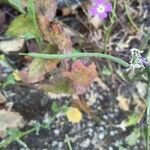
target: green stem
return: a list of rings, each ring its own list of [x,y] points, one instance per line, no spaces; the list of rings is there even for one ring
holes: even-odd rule
[[[107,44],[109,40],[110,35],[112,31],[112,28],[114,24],[117,17],[116,12],[115,14],[116,8],[116,0],[115,0],[113,6],[112,17],[110,18],[111,22],[111,23],[108,27],[108,29],[107,27],[105,31],[104,35],[105,33],[104,38],[104,50],[105,52],[107,48]]]
[[[37,58],[50,59],[60,59],[71,58],[75,58],[90,57],[103,58],[111,60],[125,67],[129,67],[129,64],[126,62],[120,59],[110,55],[98,53],[79,53],[63,54],[50,54],[34,53],[20,53],[20,55],[25,55]]]
[[[66,135],[66,140],[69,150],[72,150],[72,146],[71,145],[70,140],[67,134]]]
[[[25,132],[20,133],[22,134],[17,135],[17,137],[15,136],[11,136],[6,139],[2,142],[0,144],[0,148],[3,148],[10,144],[14,141],[16,141],[16,140],[21,138],[26,135],[31,133],[32,132],[36,130],[35,128],[31,128],[31,129]]]

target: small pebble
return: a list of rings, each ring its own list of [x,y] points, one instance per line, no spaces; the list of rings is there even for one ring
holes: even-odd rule
[[[101,110],[101,109],[100,105],[98,108],[97,106],[97,110]]]
[[[115,135],[115,132],[114,131],[110,131],[110,135],[113,136]]]
[[[107,115],[103,115],[103,118],[107,120],[108,120],[108,116]]]
[[[57,141],[53,141],[52,143],[52,147],[54,147],[59,143]]]
[[[55,135],[59,135],[60,131],[57,129],[55,129],[54,132]]]
[[[90,128],[88,130],[90,136],[94,135],[93,134],[93,130],[94,129]]]
[[[85,139],[81,144],[80,143],[81,147],[88,148],[90,144],[90,139]]]
[[[113,131],[116,133],[114,134],[118,134],[118,130]]]
[[[109,116],[110,118],[114,118],[116,116],[113,114],[109,114]]]
[[[122,142],[118,140],[113,144],[117,147],[119,147],[122,143]]]
[[[93,122],[89,122],[87,125],[88,127],[92,127],[93,126]]]
[[[106,122],[102,121],[101,120],[101,125],[106,125]]]
[[[100,140],[103,140],[105,136],[105,134],[104,133],[100,133],[98,137]]]
[[[111,147],[109,147],[109,150],[113,150],[113,148]]]
[[[58,145],[59,148],[62,148],[63,146],[63,142],[59,142]]]
[[[105,128],[102,126],[99,128],[100,131],[104,131]]]
[[[119,109],[115,108],[114,111],[115,112],[119,112]]]

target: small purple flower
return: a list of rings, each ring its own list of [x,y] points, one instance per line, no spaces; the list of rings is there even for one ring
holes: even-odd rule
[[[112,7],[111,3],[109,3],[105,0],[91,0],[93,6],[89,9],[89,13],[93,16],[97,16],[101,19],[103,20],[104,19],[109,15],[107,13],[112,11]]]

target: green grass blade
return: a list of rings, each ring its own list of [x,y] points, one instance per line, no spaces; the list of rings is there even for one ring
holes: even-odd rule
[[[21,13],[25,14],[27,12],[25,12],[22,4],[22,0],[7,0],[6,3],[8,3],[17,10]]]

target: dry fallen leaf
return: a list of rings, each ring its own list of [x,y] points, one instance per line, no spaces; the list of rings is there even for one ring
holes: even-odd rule
[[[38,15],[42,15],[46,17],[51,21],[52,21],[56,13],[57,7],[57,1],[55,0],[36,0],[35,3],[36,7],[36,11]]]
[[[0,111],[0,137],[2,137],[2,138],[6,136],[6,130],[9,128],[16,128],[20,127],[19,128],[24,126],[24,122],[22,117],[19,113],[11,111],[10,111],[3,109],[1,110]]]
[[[9,39],[11,40],[6,40],[0,41],[0,51],[5,52],[3,53],[15,52],[21,50],[24,44],[25,40],[23,39]]]
[[[26,68],[22,69],[19,73],[20,78],[22,82],[23,81],[25,83],[31,84],[39,82],[43,80],[44,80],[44,78],[43,74],[39,74],[35,76],[32,78],[29,76],[29,70],[27,66]]]
[[[72,64],[72,66],[71,71],[65,71],[62,73],[64,77],[65,77],[69,78],[72,82],[73,83],[73,87],[75,90],[77,94],[84,94],[91,83],[97,76],[98,75],[97,73],[95,64],[93,63],[90,65],[89,66],[85,66],[81,61],[77,61]]]
[[[20,77],[23,82],[28,83],[35,83],[43,80],[46,73],[50,72],[54,69],[55,69],[57,65],[60,61],[59,59],[46,59],[34,58],[28,66],[20,71]],[[57,51],[57,47],[53,45],[46,45],[42,52],[45,53],[49,54],[50,53],[56,53]]]
[[[20,80],[21,80],[26,83],[34,83],[39,82],[43,80],[44,80],[44,75],[49,72],[53,70],[59,62],[60,61],[56,59],[52,60],[43,59],[35,58],[32,62],[28,67],[22,69],[19,73]]]
[[[71,38],[65,31],[62,25],[59,23],[48,21],[50,20],[46,17],[42,15],[40,15],[38,16],[39,24],[41,31],[43,34],[45,40],[53,44],[56,44],[58,46],[60,53],[64,53],[64,54],[72,52],[72,43]]]
[[[119,104],[118,104],[121,109],[125,111],[129,111],[129,106],[127,98],[123,97],[125,96],[119,95],[118,95],[116,99],[118,100]]]

